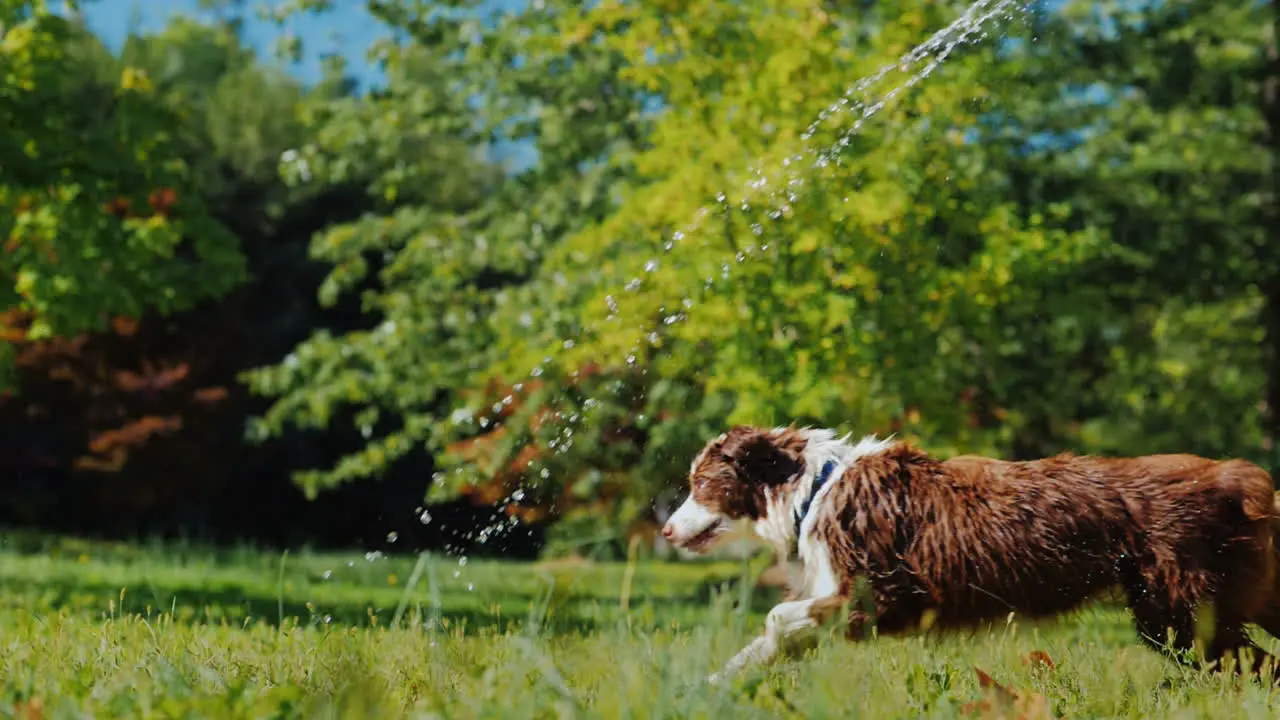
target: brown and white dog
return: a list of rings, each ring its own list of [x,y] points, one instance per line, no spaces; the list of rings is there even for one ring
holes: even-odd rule
[[[663,527],[663,536],[677,546],[704,553],[731,522],[745,517],[782,558],[797,556],[804,572],[790,599],[769,611],[764,633],[733,658],[713,682],[748,665],[772,660],[787,637],[822,624],[850,601],[856,576],[868,580],[875,612],[849,611],[849,637],[858,637],[871,622],[882,635],[905,632],[931,621],[938,630],[971,626],[1019,613],[1033,618],[1058,615],[1117,585],[1124,590],[1140,636],[1152,647],[1185,651],[1193,648],[1196,607],[1214,601],[1216,631],[1204,657],[1211,663],[1245,646],[1255,650],[1254,671],[1269,657],[1250,641],[1243,625],[1249,621],[1280,637],[1274,533],[1280,516],[1273,480],[1263,468],[1241,460],[1216,461],[1186,454],[1109,458],[1067,455],[1017,463],[964,455],[942,462],[905,443],[868,437],[853,443],[829,430],[737,426],[706,445],[691,465],[689,496]]]

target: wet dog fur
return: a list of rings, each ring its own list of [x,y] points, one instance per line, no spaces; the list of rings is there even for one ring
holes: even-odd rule
[[[976,626],[1014,614],[1036,618],[1060,615],[1111,588],[1121,587],[1143,642],[1190,663],[1197,607],[1213,601],[1216,627],[1203,659],[1217,665],[1243,648],[1251,649],[1253,672],[1276,664],[1248,638],[1244,625],[1251,622],[1280,637],[1275,536],[1280,530],[1280,498],[1268,472],[1250,462],[1175,455],[1110,458],[1068,455],[1019,463],[966,455],[941,461],[908,444],[869,437],[855,443],[828,430],[737,426],[707,444],[691,464],[689,497],[669,519],[662,532],[674,545],[705,553],[731,522],[746,518],[782,559],[797,558],[803,570],[787,599],[769,612],[764,633],[737,655],[713,680],[775,657],[788,637],[821,625],[850,604],[857,576],[868,581],[873,609],[847,611],[849,637],[862,637],[872,624],[879,634],[899,634],[927,625],[942,630]]]

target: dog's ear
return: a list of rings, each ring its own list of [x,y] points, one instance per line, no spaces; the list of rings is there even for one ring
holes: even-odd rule
[[[740,479],[768,486],[773,486],[785,483],[802,469],[802,463],[798,458],[777,444],[772,436],[756,428],[738,425],[729,431],[720,449],[721,453],[736,471]]]

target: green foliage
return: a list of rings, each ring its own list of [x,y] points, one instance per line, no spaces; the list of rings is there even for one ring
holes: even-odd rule
[[[634,181],[614,184],[617,207],[597,223],[548,225],[517,214],[516,232],[552,239],[535,272],[485,306],[446,295],[457,332],[449,350],[404,362],[405,373],[331,372],[326,364],[340,346],[358,353],[365,336],[313,340],[290,377],[297,378],[268,419],[323,422],[338,399],[401,415],[412,430],[373,442],[366,452],[308,480],[322,484],[376,471],[404,445],[427,436],[438,444],[485,432],[484,416],[522,381],[533,391],[479,453],[452,453],[463,464],[433,487],[442,498],[493,478],[531,470],[554,479],[530,500],[548,502],[566,489],[584,508],[603,495],[632,499],[604,509],[623,522],[645,514],[654,491],[677,477],[697,443],[726,422],[822,422],[869,430],[906,416],[935,444],[995,451],[1014,429],[1010,423],[974,428],[956,398],[981,377],[968,327],[981,327],[995,313],[1103,249],[1096,232],[1066,230],[1049,219],[1023,219],[1007,195],[1007,184],[979,147],[958,140],[976,122],[988,89],[981,84],[982,52],[949,62],[933,81],[882,110],[837,162],[818,167],[813,155],[794,156],[809,125],[850,80],[889,64],[948,16],[946,9],[806,14],[808,2],[736,5],[703,1],[672,8],[610,5],[565,10],[541,43],[559,52],[615,57],[617,81],[661,99],[665,106],[636,154],[612,152],[603,167],[634,168]],[[420,405],[453,388],[452,416],[406,414],[405,400]],[[748,180],[798,159],[776,186],[750,191]],[[699,213],[725,187],[744,189],[746,196],[725,198],[712,216]],[[857,100],[873,101],[906,78],[892,75]],[[420,272],[414,283],[420,302],[442,301]],[[810,144],[833,145],[841,128],[828,122]],[[497,393],[475,393],[495,377],[506,381]],[[522,468],[530,442],[547,451]],[[475,247],[480,230],[467,228],[458,241]],[[562,164],[544,157],[532,180]],[[384,385],[376,394],[361,389],[355,378]],[[532,11],[510,22],[529,23],[542,16]],[[494,241],[494,253],[521,244]],[[546,374],[539,380],[524,379],[530,368]],[[475,274],[449,267],[450,279]],[[387,352],[406,357],[404,341]],[[321,379],[345,377],[347,389]],[[556,139],[544,122],[543,144]]]
[[[186,279],[176,290],[189,311],[168,314],[146,310],[155,302],[124,287],[109,287],[141,303],[140,317],[113,317],[108,332],[84,333],[64,327],[69,336],[45,338],[24,331],[40,318],[12,310],[0,314],[0,350],[17,356],[13,374],[15,397],[0,391],[0,434],[4,439],[6,494],[0,504],[0,519],[36,524],[75,515],[78,502],[98,508],[95,517],[122,528],[145,514],[171,517],[176,527],[192,524],[180,506],[209,509],[212,497],[237,495],[236,483],[260,489],[261,477],[273,475],[287,485],[287,469],[272,471],[240,449],[245,414],[235,382],[236,370],[279,357],[291,343],[326,319],[308,296],[320,271],[306,260],[307,231],[352,211],[285,185],[278,172],[281,153],[302,143],[300,83],[257,61],[230,23],[202,23],[178,17],[156,32],[130,36],[116,55],[72,22],[48,21],[67,32],[60,81],[68,97],[59,105],[85,123],[96,123],[98,95],[110,100],[124,70],[150,84],[145,99],[134,98],[167,138],[158,148],[173,154],[164,161],[180,169],[188,202],[137,213],[113,200],[102,224],[154,222],[178,242],[169,261],[153,255],[151,267],[136,266],[146,279],[169,264]],[[193,208],[227,229],[215,228],[235,264],[254,275],[225,301],[200,301],[232,281],[231,269],[216,262],[201,264],[183,212]],[[121,262],[134,252],[111,236],[69,236],[57,240],[60,249],[97,242],[101,262]],[[110,160],[116,147],[104,136],[81,150]],[[271,316],[249,323],[244,307],[271,307]],[[122,159],[113,167],[100,168],[107,183],[115,173],[132,172]],[[143,197],[168,203],[161,190]],[[42,167],[51,177],[68,168]],[[256,479],[243,468],[260,467]],[[291,293],[291,280],[305,289]],[[59,307],[78,300],[67,295]],[[119,122],[135,123],[137,113]]]
[[[1006,161],[1021,186],[1019,204],[1032,209],[1055,203],[1070,210],[1066,223],[1104,232],[1111,249],[1105,262],[1090,263],[1071,281],[1092,296],[1088,303],[1049,306],[1055,319],[1071,321],[1078,349],[1051,344],[1046,351],[1075,359],[1087,380],[1074,404],[1047,403],[1037,414],[1057,427],[1054,434],[1085,449],[1118,452],[1189,451],[1273,461],[1276,427],[1266,405],[1277,387],[1275,336],[1265,331],[1277,311],[1274,279],[1280,276],[1280,247],[1274,240],[1276,130],[1268,128],[1264,85],[1277,75],[1266,59],[1271,38],[1271,8],[1255,4],[1159,3],[1135,13],[1121,3],[1067,3],[1061,19],[1041,18],[1039,42],[1002,67],[1011,80],[997,104],[1019,127],[1056,132],[1086,130],[1070,149],[1047,150]],[[1052,375],[1019,389],[1025,395],[1059,379]]]
[[[1021,695],[1028,719],[1056,717],[1273,717],[1280,707],[1280,694],[1271,689],[1177,666],[1140,645],[1123,610],[1099,604],[1061,622],[1030,623],[1019,618],[999,627],[932,639],[904,638],[848,643],[831,633],[819,637],[817,648],[743,675],[727,689],[700,683],[760,630],[761,613],[732,607],[742,593],[730,581],[751,576],[730,566],[702,564],[468,564],[317,554],[260,554],[249,549],[215,552],[198,548],[117,546],[47,538],[40,542],[4,542],[0,552],[0,623],[7,650],[0,659],[0,705],[18,717],[131,716],[259,718],[364,717],[831,717],[959,717],[986,699],[999,708],[1000,696],[981,689],[975,666]],[[629,609],[622,609],[620,592],[633,571]],[[1032,656],[1049,658],[1055,667],[1029,662]]]
[[[303,124],[299,114],[303,93],[299,83],[279,70],[261,64],[250,49],[242,43],[235,24],[209,24],[178,16],[157,33],[130,37],[121,52],[121,63],[145,70],[158,98],[183,121],[173,132],[183,134],[188,148],[194,149],[189,160],[203,196],[215,198],[230,191],[228,185],[261,187],[280,184],[279,167],[281,153],[299,144],[303,138]]]
[[[524,301],[514,290],[536,273],[548,248],[566,234],[604,216],[612,204],[610,193],[629,171],[627,159],[644,123],[636,91],[618,78],[619,58],[605,47],[564,47],[557,39],[560,15],[576,3],[546,2],[540,9],[482,20],[463,13],[429,13],[411,4],[386,3],[375,9],[391,28],[403,31],[405,41],[385,41],[373,50],[386,62],[388,83],[368,97],[317,103],[307,114],[312,140],[285,171],[290,179],[320,185],[360,181],[381,204],[383,211],[330,229],[314,240],[313,253],[335,267],[320,290],[322,302],[333,303],[344,293],[359,292],[377,326],[339,336],[319,331],[277,366],[249,374],[251,388],[277,398],[260,427],[277,434],[289,426],[324,427],[340,416],[370,438],[369,447],[334,466],[307,472],[299,478],[310,493],[339,482],[375,475],[425,441],[437,448],[448,437],[432,430],[449,414],[451,393],[477,379],[476,370],[508,354],[488,319],[499,309]],[[537,141],[538,165],[505,173],[482,155],[525,137]]]
[[[180,118],[157,99],[152,79],[139,68],[117,64],[75,22],[51,13],[43,0],[7,1],[0,6],[0,64],[0,121],[8,129],[0,140],[0,241],[4,242],[0,258],[0,302],[11,327],[20,323],[30,340],[103,328],[112,315],[136,317],[148,311],[170,313],[226,291],[243,279],[244,267],[234,236],[211,217],[185,160]]]
[[[808,0],[745,3],[701,0],[681,3],[549,3],[484,24],[464,16],[415,17],[412,3],[382,3],[383,17],[415,40],[397,52],[435,57],[455,104],[443,115],[512,138],[529,128],[541,154],[534,168],[497,181],[475,207],[439,212],[420,199],[320,238],[315,251],[335,265],[325,297],[360,288],[378,330],[313,337],[281,365],[253,375],[254,388],[277,399],[261,428],[269,433],[351,417],[370,440],[365,450],[300,478],[310,490],[375,474],[425,442],[446,466],[432,484],[433,497],[532,505],[564,522],[565,539],[629,527],[652,515],[652,502],[677,485],[694,450],[730,422],[820,424],[855,432],[897,432],[938,452],[1034,456],[1065,450],[1122,453],[1184,451],[1265,459],[1275,443],[1268,398],[1280,402],[1274,338],[1280,338],[1280,246],[1273,241],[1274,154],[1263,96],[1270,11],[1261,5],[1069,3],[1060,11],[993,17],[946,52],[904,61],[907,52],[958,16],[966,3],[818,5]],[[317,125],[320,136],[342,136],[309,162],[334,171],[395,156],[379,127],[411,117],[407,90],[394,90],[364,104],[364,121]],[[458,100],[481,97],[477,122]]]

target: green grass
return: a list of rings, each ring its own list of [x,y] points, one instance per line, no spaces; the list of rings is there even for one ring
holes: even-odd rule
[[[1125,610],[1099,604],[1054,624],[1011,622],[972,634],[845,643],[827,632],[815,646],[771,667],[746,673],[725,689],[700,684],[758,631],[772,597],[739,581],[761,567],[736,563],[638,564],[631,574],[624,564],[541,566],[435,558],[366,558],[358,554],[262,554],[247,550],[217,552],[193,547],[146,547],[10,536],[0,543],[0,717],[306,718],[761,717],[960,717],[963,705],[986,698],[973,668],[980,668],[1026,697],[1042,696],[1053,716],[1076,718],[1272,718],[1280,711],[1280,691],[1175,666],[1136,644]],[[1048,670],[1023,663],[1031,651],[1047,652],[1057,666]]]

